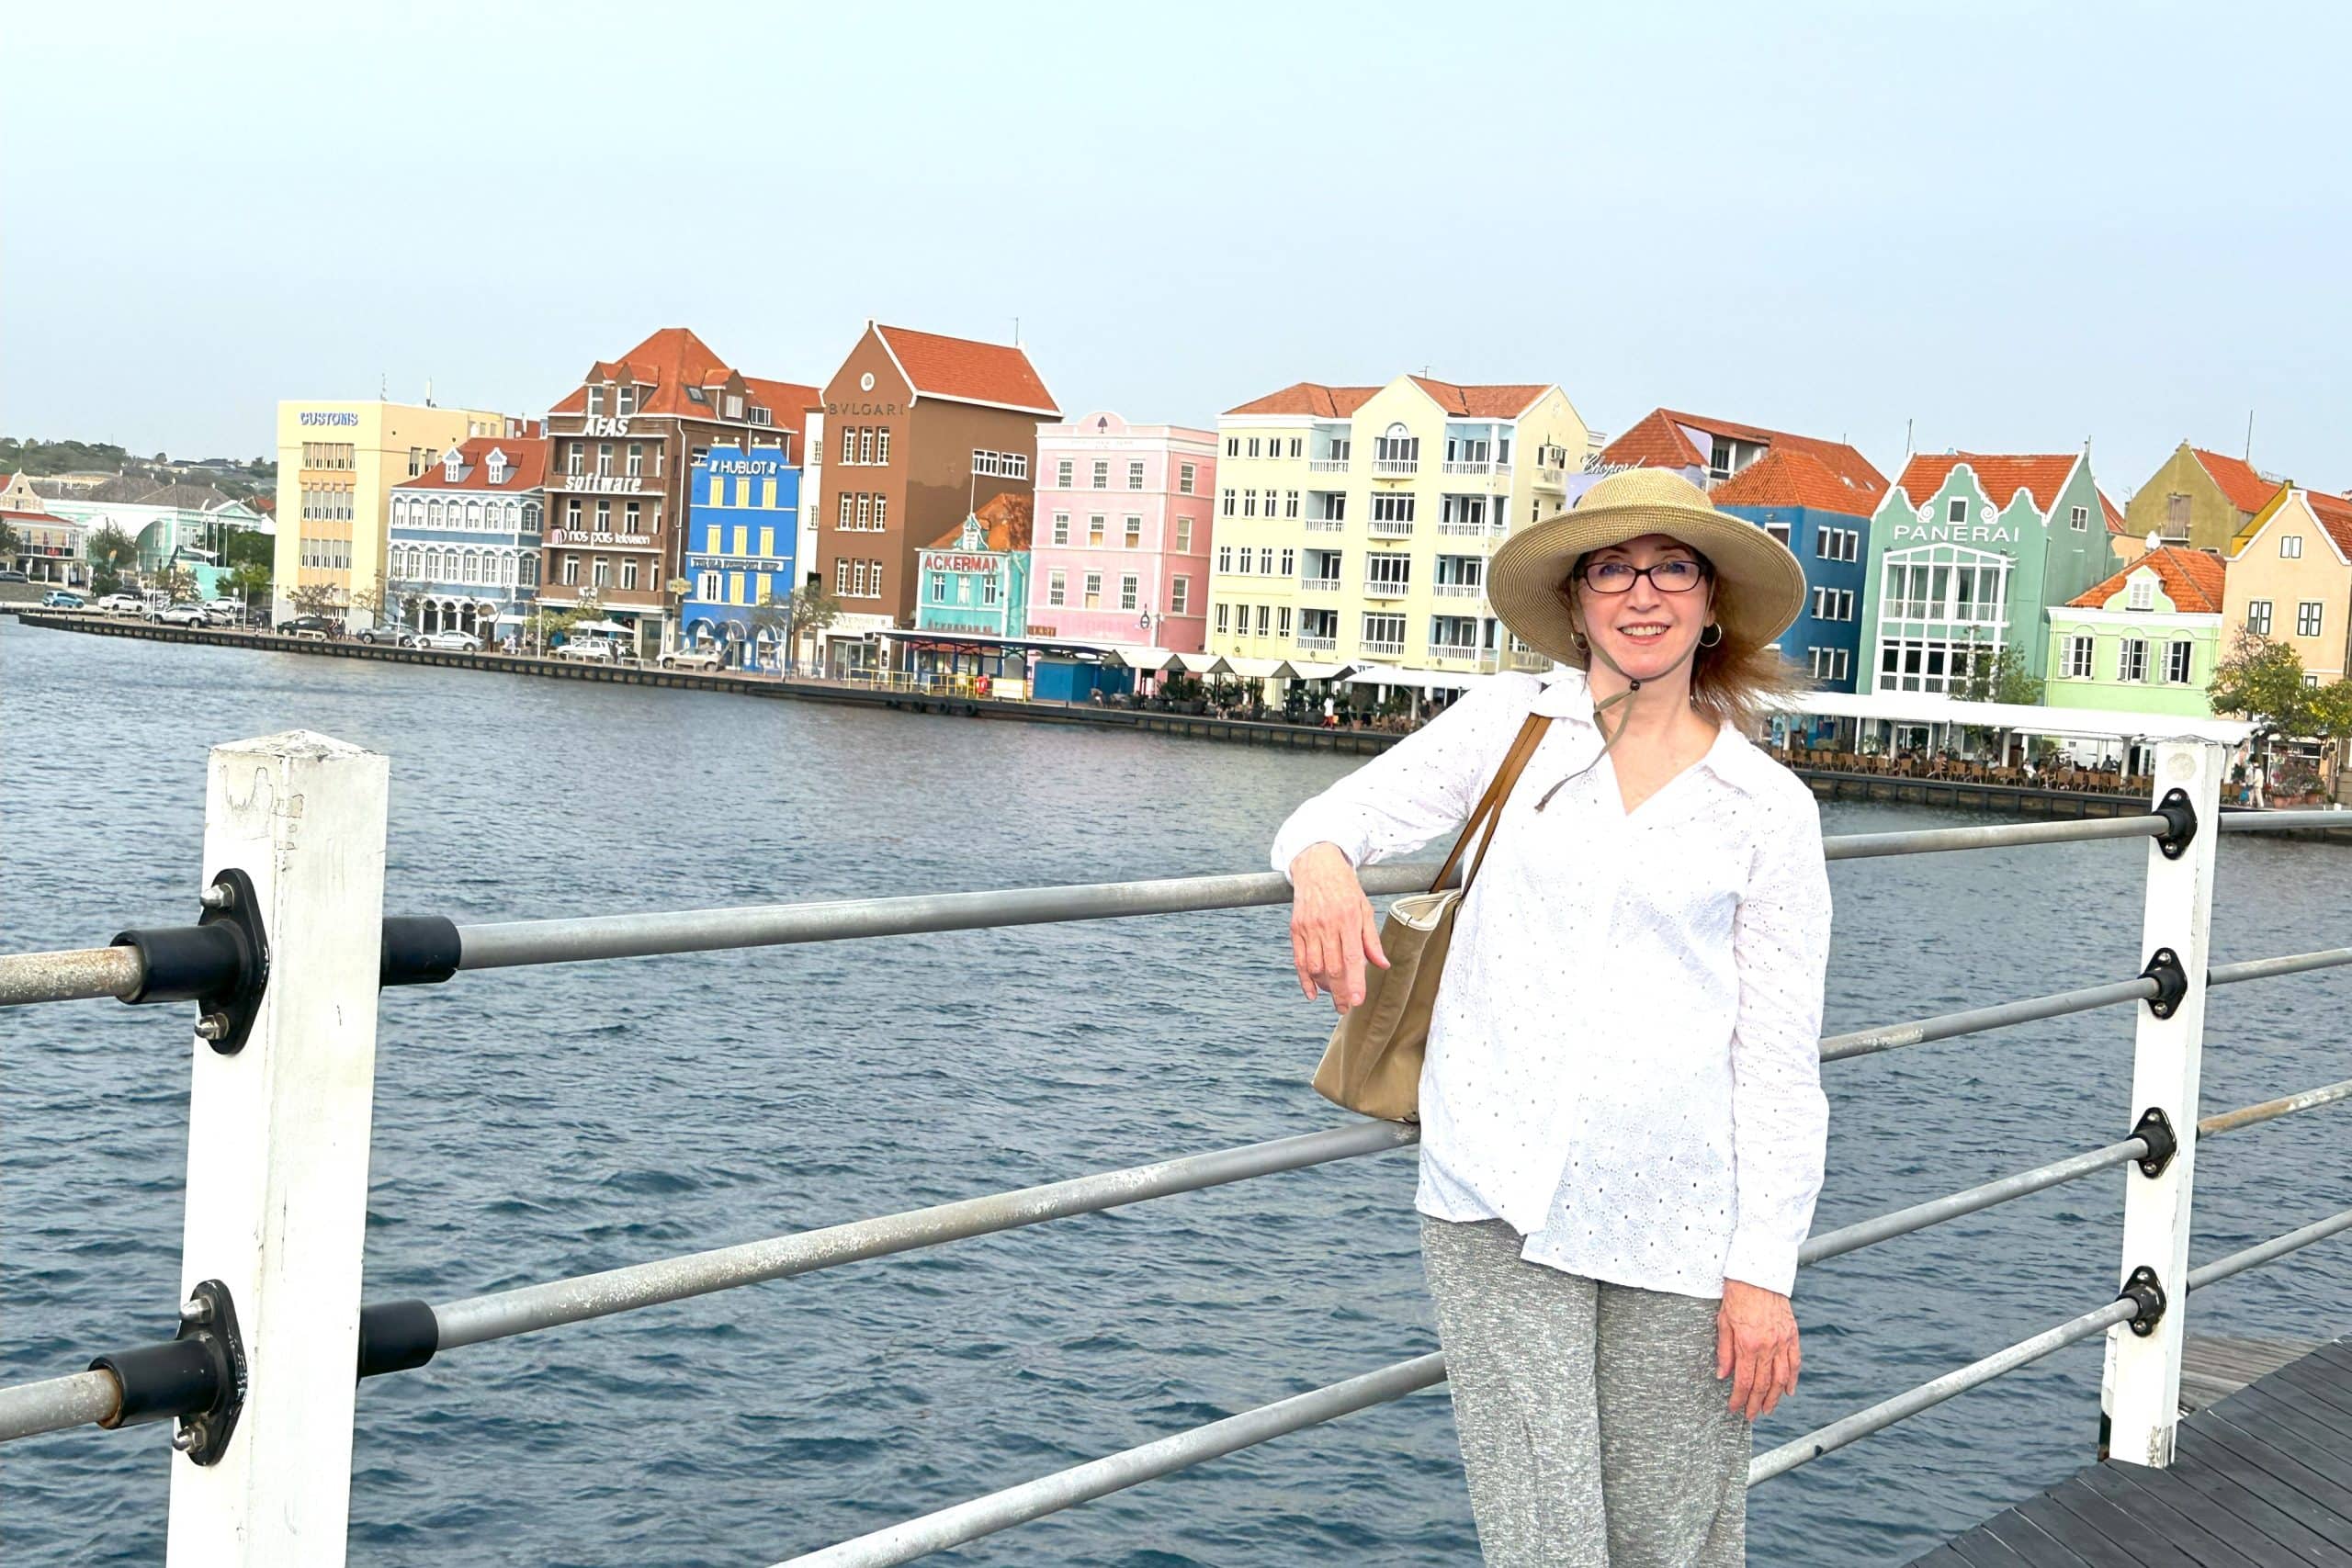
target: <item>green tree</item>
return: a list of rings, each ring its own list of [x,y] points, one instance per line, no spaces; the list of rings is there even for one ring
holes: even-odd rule
[[[1959,700],[2030,705],[2041,705],[2044,694],[2044,681],[2030,674],[2022,650],[2014,645],[2003,646],[1994,658],[1975,657],[1953,694]]]
[[[85,546],[85,556],[91,567],[93,587],[98,593],[110,593],[120,590],[123,576],[135,564],[137,553],[135,542],[111,522],[87,536]]]
[[[812,644],[835,624],[843,612],[841,603],[819,581],[810,581],[797,589],[787,599],[789,623],[796,644],[801,638],[808,638]]]
[[[780,603],[770,592],[763,590],[749,618],[756,649],[758,638],[763,635],[770,638],[776,650],[780,665],[787,660],[789,643],[793,635],[793,611],[796,595],[788,594]]]
[[[20,539],[15,529],[4,521],[0,521],[0,562],[12,558],[19,547]]]
[[[2303,736],[2316,732],[2315,690],[2304,684],[2301,660],[2292,647],[2241,627],[2234,637],[2229,652],[2218,664],[2208,688],[2209,702],[2216,713],[2244,717],[2255,725],[2258,738],[2266,744],[2272,736]]]
[[[194,600],[198,592],[198,582],[194,572],[188,568],[175,562],[167,565],[155,574],[153,586],[166,595],[170,603],[178,604]]]
[[[268,567],[253,562],[245,562],[235,566],[230,579],[248,604],[258,604],[266,601],[270,594],[273,579]]]

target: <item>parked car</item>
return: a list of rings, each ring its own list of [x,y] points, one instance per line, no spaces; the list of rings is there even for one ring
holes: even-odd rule
[[[681,648],[663,654],[658,661],[662,669],[681,669],[715,671],[724,669],[723,656],[716,649],[705,648]]]
[[[183,602],[166,605],[161,609],[150,611],[150,617],[160,624],[180,626],[201,626],[207,624],[208,616],[203,606],[194,603]]]
[[[74,610],[86,608],[86,602],[80,594],[60,589],[52,589],[44,593],[40,603],[42,607]]]
[[[315,615],[306,615],[277,623],[274,630],[279,635],[326,637],[332,630],[332,623],[325,618]]]
[[[554,657],[580,660],[610,662],[616,660],[616,648],[610,640],[600,637],[580,637],[567,640],[554,650]]]
[[[367,643],[400,647],[421,646],[423,635],[406,626],[389,624],[379,624],[363,629],[356,634],[357,640]]]
[[[13,569],[0,569],[0,581],[14,582],[27,582],[30,581],[28,574],[24,571]]]
[[[96,603],[96,608],[102,612],[111,614],[138,614],[143,609],[143,603],[138,595],[126,592],[117,592],[101,596]]]
[[[481,648],[480,638],[474,635],[454,630],[443,630],[423,634],[415,638],[411,645],[437,650],[480,652]]]
[[[243,609],[234,599],[217,598],[204,603],[202,607],[209,624],[225,626],[238,624]]]

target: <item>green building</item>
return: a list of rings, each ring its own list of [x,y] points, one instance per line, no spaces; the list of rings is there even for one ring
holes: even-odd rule
[[[2207,689],[2222,653],[2225,565],[2216,555],[2185,546],[2156,543],[2131,564],[2049,614],[2047,705],[2211,717]]]
[[[2045,616],[2111,572],[2109,518],[2120,517],[2100,495],[2086,456],[1951,454],[1913,457],[1871,518],[1863,590],[1860,691],[1951,693],[1979,665],[1988,669],[2001,649],[2014,647],[2030,675],[2046,676],[2049,652]]]

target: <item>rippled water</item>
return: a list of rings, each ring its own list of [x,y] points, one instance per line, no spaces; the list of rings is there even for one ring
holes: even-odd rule
[[[1272,909],[476,975],[382,1000],[368,1295],[457,1296],[1334,1122],[1305,1082],[1328,1025],[1289,979],[1282,911]],[[1431,1348],[1413,1242],[1410,1156],[1392,1154],[453,1352],[361,1390],[352,1507],[354,1562],[759,1564]],[[1283,811],[1355,761],[1159,739],[74,636],[0,625],[0,949],[89,945],[128,923],[191,915],[207,743],[300,725],[383,750],[394,779],[388,908],[468,920],[1252,869]],[[166,1336],[176,1281],[189,1045],[186,1010],[84,1004],[0,1014],[0,1379],[77,1371],[93,1351]],[[996,1536],[940,1561],[1011,1564],[1422,1564],[1476,1560],[1446,1401],[1430,1393]],[[1972,1359],[2111,1296],[2123,1176],[2114,1172],[1810,1270],[1801,1284],[1805,1384],[1758,1433],[1760,1448]],[[1849,1028],[2136,973],[2143,846],[2111,844],[1838,864],[1829,1026]],[[1825,1227],[2112,1139],[2126,1130],[2131,1014],[2118,1010],[1836,1066]],[[1757,1492],[1754,1561],[1842,1566],[1903,1560],[2083,1462],[2096,1439],[2098,1349],[2081,1346]],[[7,1450],[3,1529],[18,1561],[148,1562],[161,1557],[169,1450],[154,1427],[56,1434]],[[2199,1161],[2199,1258],[2352,1202],[2352,1135],[2326,1111],[2215,1142]],[[2342,972],[2217,992],[2205,1075],[2209,1109],[2347,1076]],[[2341,944],[2352,921],[2352,849],[2235,838],[2222,845],[2218,959]],[[2336,1243],[2200,1295],[2197,1327],[2293,1334],[2352,1327],[2352,1244]],[[1833,807],[1832,832],[1923,824],[1934,812]]]

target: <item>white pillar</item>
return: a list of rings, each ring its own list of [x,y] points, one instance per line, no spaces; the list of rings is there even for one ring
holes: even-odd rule
[[[2138,1010],[2130,1121],[2136,1123],[2151,1108],[2163,1111],[2177,1141],[2177,1151],[2161,1175],[2150,1179],[2135,1164],[2125,1167],[2127,1189],[2120,1286],[2143,1267],[2153,1269],[2167,1303],[2153,1334],[2142,1337],[2124,1325],[2109,1330],[2102,1398],[2109,1417],[2109,1450],[2113,1458],[2143,1465],[2166,1467],[2172,1458],[2180,1381],[2211,901],[2224,748],[2211,742],[2165,741],[2157,748],[2153,790],[2158,805],[2174,789],[2183,790],[2197,817],[2197,835],[2177,858],[2166,857],[2158,842],[2149,844],[2142,955],[2144,963],[2163,948],[2176,954],[2187,978],[2186,990],[2166,1018],[2143,1001]]]
[[[268,986],[243,1049],[227,1055],[195,1039],[181,1291],[211,1278],[226,1283],[243,1337],[249,1375],[243,1412],[220,1461],[205,1467],[174,1454],[167,1562],[173,1565],[340,1565],[345,1559],[371,1114],[386,832],[388,763],[382,756],[300,730],[214,748],[208,767],[204,875],[234,867],[251,878],[269,948]]]

